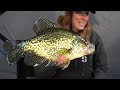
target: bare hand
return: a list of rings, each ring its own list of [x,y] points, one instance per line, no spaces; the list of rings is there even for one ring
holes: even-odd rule
[[[62,55],[58,57],[58,61],[56,65],[56,66],[60,66],[62,63],[63,65],[63,63],[65,59],[66,58]]]

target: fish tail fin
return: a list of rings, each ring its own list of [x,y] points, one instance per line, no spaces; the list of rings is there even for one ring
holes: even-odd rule
[[[3,44],[3,48],[5,51],[7,55],[7,58],[6,58],[9,64],[13,64],[14,63],[20,59],[22,55],[21,50],[19,47],[17,47],[16,41],[8,41]]]
[[[5,52],[7,52],[15,48],[16,46],[16,41],[7,41],[3,44],[3,48]]]

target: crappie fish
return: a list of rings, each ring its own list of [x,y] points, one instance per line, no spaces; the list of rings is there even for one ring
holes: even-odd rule
[[[7,59],[9,63],[13,63],[20,59],[23,55],[25,57],[24,60],[24,61],[26,65],[36,67],[34,66],[42,65],[46,67],[51,65],[52,66],[57,64],[58,57],[63,55],[65,58],[62,65],[59,66],[63,69],[64,69],[68,67],[70,63],[70,61],[76,59],[74,58],[79,58],[85,55],[93,54],[95,50],[95,46],[92,44],[87,42],[79,36],[70,32],[70,31],[64,29],[58,25],[54,23],[53,22],[43,18],[39,18],[38,21],[37,19],[33,28],[36,34],[36,36],[31,38],[27,40],[25,40],[20,43],[14,44],[9,43],[11,42],[6,42],[8,43],[4,44],[4,48],[5,50],[8,46],[9,47]]]

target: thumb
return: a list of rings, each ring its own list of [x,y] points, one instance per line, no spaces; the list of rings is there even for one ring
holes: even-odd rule
[[[64,55],[62,55],[58,57],[58,60],[56,66],[60,66],[62,63],[63,65],[63,63],[65,59]]]

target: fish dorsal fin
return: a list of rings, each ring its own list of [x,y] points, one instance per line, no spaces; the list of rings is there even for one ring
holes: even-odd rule
[[[35,22],[33,26],[33,30],[37,35],[43,30],[45,30],[49,28],[61,28],[60,25],[59,25],[51,20],[49,20],[45,18],[39,17],[41,18],[38,18]]]

